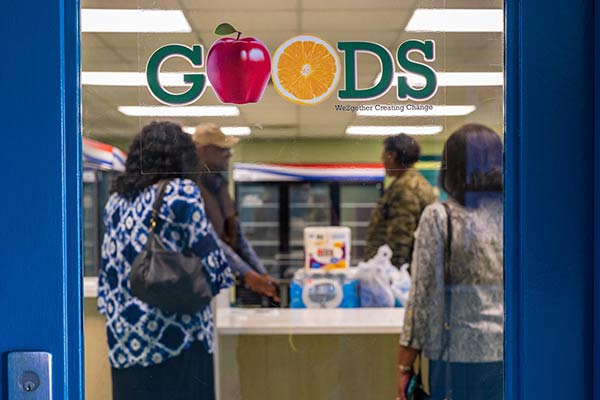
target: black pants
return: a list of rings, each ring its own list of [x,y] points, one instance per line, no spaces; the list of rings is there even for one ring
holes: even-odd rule
[[[214,385],[214,375],[213,358],[200,342],[194,342],[191,347],[185,350],[179,355],[164,362],[150,367],[135,367],[123,369],[112,369],[113,400],[215,400]]]
[[[494,362],[492,363],[450,363],[452,396],[452,400],[503,400],[503,362]],[[448,386],[446,377],[447,373],[445,362],[430,360],[431,400],[441,400],[446,398]]]

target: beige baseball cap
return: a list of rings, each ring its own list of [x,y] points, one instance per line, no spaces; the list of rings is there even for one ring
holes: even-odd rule
[[[210,123],[200,124],[195,128],[193,136],[193,141],[199,146],[214,145],[223,148],[230,148],[239,142],[240,139],[235,137],[226,136],[217,125]]]

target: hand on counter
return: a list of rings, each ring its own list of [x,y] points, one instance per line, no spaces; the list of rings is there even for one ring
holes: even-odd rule
[[[275,301],[279,301],[279,297],[277,293],[277,287],[275,281],[268,275],[261,275],[251,270],[244,277],[244,282],[247,287],[253,291],[262,295],[267,296],[271,298]]]

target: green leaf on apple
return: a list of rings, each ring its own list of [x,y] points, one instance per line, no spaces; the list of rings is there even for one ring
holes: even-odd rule
[[[234,33],[239,33],[231,24],[227,23],[220,23],[216,28],[214,32],[215,34],[220,35],[228,35]]]

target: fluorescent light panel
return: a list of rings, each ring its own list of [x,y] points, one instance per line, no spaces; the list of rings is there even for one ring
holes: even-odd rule
[[[442,126],[348,126],[346,129],[346,134],[351,135],[367,135],[371,136],[382,135],[392,135],[404,133],[411,135],[432,135],[442,132]]]
[[[220,128],[223,133],[228,136],[245,136],[251,134],[251,128],[246,126],[224,126]],[[195,127],[182,127],[183,131],[189,134],[194,134],[195,130]]]
[[[109,32],[130,33],[134,32],[149,33],[162,33],[171,32],[175,33],[188,32],[192,31],[191,27],[185,17],[181,10],[148,10],[126,9],[81,9],[81,32]]]
[[[356,112],[357,116],[366,117],[427,117],[450,116],[462,116],[470,114],[476,110],[476,106],[472,105],[431,105],[432,109],[428,110],[421,109],[415,110],[408,109],[408,105],[404,105],[404,109],[380,110],[360,110]],[[395,104],[392,106],[402,106],[402,104]]]
[[[181,107],[161,106],[119,106],[118,111],[128,116],[145,117],[219,117],[238,116],[240,113],[238,106],[185,106]]]
[[[416,9],[405,29],[408,32],[503,32],[503,24],[504,18],[502,9]]]
[[[143,72],[103,72],[83,71],[81,77],[82,85],[113,86],[147,86],[146,74]],[[192,84],[185,83],[183,78],[184,72],[161,72],[159,75],[159,81],[163,87],[184,87],[189,86]],[[209,80],[206,78],[206,86],[211,86]]]

